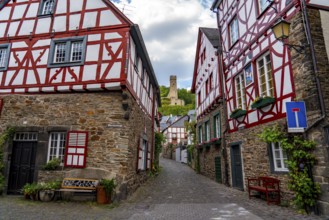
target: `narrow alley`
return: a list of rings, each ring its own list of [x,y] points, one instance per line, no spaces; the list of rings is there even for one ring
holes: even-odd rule
[[[51,202],[47,203],[28,201],[23,200],[23,197],[11,196],[0,197],[0,219],[45,219],[49,220],[54,219],[113,219],[148,220],[159,219],[182,220],[199,220],[208,219],[225,220],[223,219],[235,220],[248,219],[253,220],[268,219],[272,220],[296,219],[300,220],[305,219],[329,219],[325,217],[311,216],[301,215],[289,208],[274,205],[268,206],[265,201],[258,199],[249,200],[247,194],[238,190],[226,187],[196,173],[186,165],[171,160],[163,159],[161,161],[162,170],[159,176],[149,181],[128,199],[117,206],[113,205],[101,206],[94,203],[61,202]]]

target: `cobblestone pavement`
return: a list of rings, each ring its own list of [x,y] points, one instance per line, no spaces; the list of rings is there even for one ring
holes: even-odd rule
[[[162,171],[158,177],[150,180],[127,200],[117,204],[101,206],[91,202],[86,203],[70,202],[38,202],[26,201],[20,196],[8,196],[0,197],[0,219],[45,219],[49,220],[56,219],[106,219],[123,220],[127,219],[134,220],[177,220],[202,220],[206,219],[219,220],[259,220],[263,219],[274,220],[322,220],[329,220],[329,216],[307,216],[299,214],[290,208],[274,205],[268,206],[265,201],[258,199],[253,199],[249,200],[247,193],[236,190],[217,183],[201,175],[197,174],[187,166],[170,160],[162,159],[161,161]]]

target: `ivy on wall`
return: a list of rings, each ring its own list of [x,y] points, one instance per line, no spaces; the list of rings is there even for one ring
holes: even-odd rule
[[[320,193],[320,188],[319,184],[313,181],[311,172],[312,166],[316,163],[316,159],[313,153],[312,153],[316,146],[314,141],[307,140],[297,134],[293,135],[289,135],[277,126],[269,128],[265,128],[259,136],[261,140],[267,143],[280,143],[282,149],[286,150],[288,154],[288,158],[289,178],[290,178],[288,188],[294,192],[295,192],[294,203],[298,209],[303,209],[307,212],[309,212],[310,207],[315,207],[317,199]]]
[[[3,174],[4,168],[4,146],[7,141],[8,140],[13,137],[14,133],[15,133],[15,129],[13,128],[8,128],[1,134],[0,139],[0,194],[1,194],[4,188],[5,182],[5,178]]]

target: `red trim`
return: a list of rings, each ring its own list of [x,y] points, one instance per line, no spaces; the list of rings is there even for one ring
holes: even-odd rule
[[[85,168],[86,166],[87,149],[88,143],[88,132],[86,131],[69,131],[68,134],[66,145],[66,151],[64,165],[65,167],[80,168]],[[73,164],[75,159],[77,160],[77,164]],[[77,138],[76,139],[75,143],[71,142],[75,139],[73,138]],[[79,153],[78,150],[83,151],[83,153]],[[76,135],[76,137],[71,137],[72,135]],[[68,151],[75,151],[75,153],[71,152]],[[81,141],[85,141],[82,144]],[[82,158],[82,164],[80,164]]]

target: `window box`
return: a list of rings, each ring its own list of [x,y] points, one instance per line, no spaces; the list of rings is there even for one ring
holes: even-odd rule
[[[239,108],[240,109],[237,109],[233,110],[230,116],[231,119],[236,119],[245,115],[246,115],[247,111]]]
[[[220,144],[221,142],[221,138],[214,138],[210,140],[212,141],[211,142],[215,144]]]
[[[267,106],[273,104],[276,100],[275,98],[271,97],[259,97],[255,99],[251,106],[253,110],[254,109],[259,109]]]

